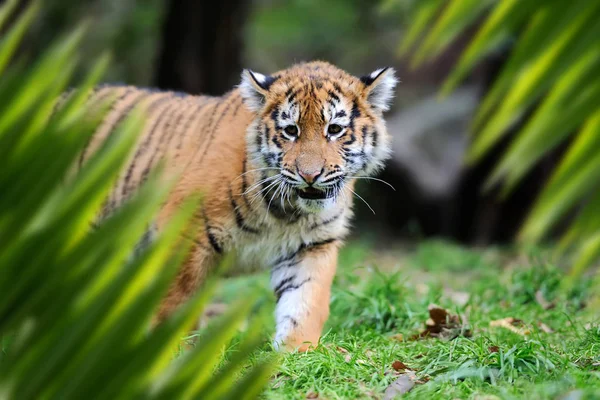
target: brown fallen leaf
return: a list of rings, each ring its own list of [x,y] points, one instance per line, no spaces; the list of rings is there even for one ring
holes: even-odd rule
[[[466,318],[451,314],[446,310],[436,305],[432,304],[428,307],[430,317],[426,322],[425,330],[419,334],[412,337],[413,340],[426,337],[434,337],[447,340],[450,340],[462,335],[466,337],[471,337],[471,331],[465,327],[467,327],[467,323]]]
[[[512,331],[513,332],[523,336],[529,335],[531,332],[524,324],[522,320],[511,317],[507,317],[499,320],[491,321],[490,323],[490,327],[501,327]]]
[[[499,353],[500,350],[498,346],[489,346],[488,349],[489,352],[492,353]]]
[[[535,296],[536,301],[543,309],[548,310],[553,308],[557,305],[553,302],[548,302],[545,298],[541,290],[537,290],[539,291],[536,291]]]
[[[384,400],[391,400],[402,394],[404,394],[408,392],[414,388],[416,379],[416,375],[412,371],[407,371],[407,373],[400,376],[385,389],[384,396]]]
[[[396,371],[413,370],[407,366],[402,362],[398,360],[397,360],[392,363],[392,368]]]
[[[391,340],[402,342],[404,341],[404,338],[402,334],[398,333],[391,336],[390,337]]]
[[[312,391],[308,393],[307,392],[306,398],[309,399],[315,399],[319,398],[319,397],[318,393],[312,392]]]

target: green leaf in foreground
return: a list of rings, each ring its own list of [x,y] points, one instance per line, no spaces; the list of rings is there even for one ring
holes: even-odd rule
[[[190,218],[199,206],[198,199],[189,199],[148,248],[135,250],[139,241],[152,223],[168,192],[156,173],[149,176],[145,184],[129,202],[102,221],[96,221],[103,204],[130,155],[143,122],[143,110],[133,112],[78,172],[74,171],[81,150],[102,117],[107,105],[100,104],[93,115],[83,106],[87,95],[108,64],[108,58],[103,56],[78,90],[61,99],[57,109],[56,100],[70,82],[83,30],[79,30],[54,45],[30,67],[15,63],[5,71],[0,82],[0,238],[0,398],[22,400],[44,398],[79,399],[130,399],[162,394],[157,389],[158,382],[180,398],[210,398],[259,393],[270,376],[272,361],[251,368],[249,359],[258,343],[256,334],[240,344],[242,351],[232,366],[222,359],[222,349],[250,314],[249,306],[239,309],[211,328],[211,340],[200,341],[186,354],[175,361],[175,351],[187,331],[193,326],[212,293],[210,284],[160,326],[150,329],[152,319],[191,243],[184,238],[194,233]],[[16,44],[35,15],[35,8],[29,8],[0,42],[0,72],[14,52]],[[0,23],[6,18],[7,8],[0,10]],[[222,374],[227,371],[235,373],[236,380]]]

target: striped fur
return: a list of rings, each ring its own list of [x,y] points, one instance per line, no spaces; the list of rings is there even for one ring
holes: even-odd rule
[[[177,177],[176,183],[155,224],[159,230],[187,196],[200,191],[205,194],[205,201],[196,216],[200,231],[194,241],[193,249],[159,311],[158,320],[163,319],[194,292],[207,273],[225,252],[235,252],[237,270],[245,271],[257,268],[270,268],[272,285],[277,299],[276,315],[277,325],[275,346],[305,349],[317,343],[329,311],[329,290],[335,271],[338,248],[348,231],[355,178],[373,174],[381,168],[389,153],[389,140],[382,114],[388,107],[396,81],[392,69],[383,69],[359,79],[323,61],[298,65],[270,76],[244,71],[240,87],[220,97],[197,96],[127,87],[105,87],[97,89],[90,98],[91,105],[111,96],[117,99],[111,111],[81,154],[80,165],[90,156],[136,106],[143,105],[147,114],[146,126],[129,161],[106,204],[105,213],[110,213],[132,195],[160,160],[164,160],[166,177]]]

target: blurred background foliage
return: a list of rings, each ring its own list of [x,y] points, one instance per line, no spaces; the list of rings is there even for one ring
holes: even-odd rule
[[[578,253],[575,269],[579,270],[594,261],[600,252],[600,118],[600,1],[552,1],[542,2],[512,0],[498,1],[463,1],[449,2],[429,0],[418,4],[415,9],[414,34],[405,38],[402,48],[405,52],[414,47],[413,67],[434,59],[459,35],[481,17],[480,25],[442,87],[442,95],[453,91],[477,63],[489,54],[509,43],[512,48],[507,60],[479,107],[472,123],[473,139],[466,159],[471,163],[479,162],[508,132],[511,126],[518,126],[510,144],[494,168],[485,188],[501,184],[503,196],[510,193],[538,160],[562,143],[568,143],[568,149],[555,169],[521,230],[521,239],[538,242],[571,210],[576,210],[576,215],[562,240],[562,248],[576,245]],[[416,45],[418,37],[423,39]]]
[[[149,329],[156,310],[190,244],[181,240],[182,233],[190,231],[190,218],[198,206],[198,199],[190,199],[150,246],[134,251],[163,202],[169,188],[159,184],[156,173],[127,205],[103,221],[96,221],[120,169],[128,159],[142,123],[142,113],[136,111],[122,123],[95,155],[74,174],[80,151],[102,117],[103,111],[92,113],[82,105],[110,62],[107,57],[97,57],[73,93],[56,109],[56,99],[69,87],[81,56],[77,53],[85,33],[81,27],[50,42],[42,52],[31,59],[21,53],[17,62],[9,63],[40,7],[38,3],[22,11],[0,41],[0,183],[0,343],[0,399],[60,398],[65,399],[170,398],[193,399],[254,398],[269,379],[273,365],[268,356],[250,363],[249,357],[264,340],[264,334],[256,323],[251,325],[228,362],[224,362],[222,350],[245,323],[256,301],[246,298],[208,328],[203,338],[176,358],[182,337],[193,327],[212,293],[210,284],[156,329]],[[14,1],[0,9],[0,27],[7,21]],[[97,106],[101,110],[111,106],[109,102]]]

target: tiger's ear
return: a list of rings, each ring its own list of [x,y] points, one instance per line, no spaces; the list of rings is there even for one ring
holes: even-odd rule
[[[387,111],[390,107],[392,98],[394,97],[394,90],[398,80],[395,75],[395,69],[388,67],[374,70],[371,74],[363,76],[360,79],[365,86],[365,93],[367,100],[373,108],[383,111]]]
[[[241,78],[241,82],[239,86],[243,100],[246,105],[251,111],[256,112],[260,111],[264,105],[270,86],[277,80],[274,77],[265,75],[246,69],[242,73]]]

